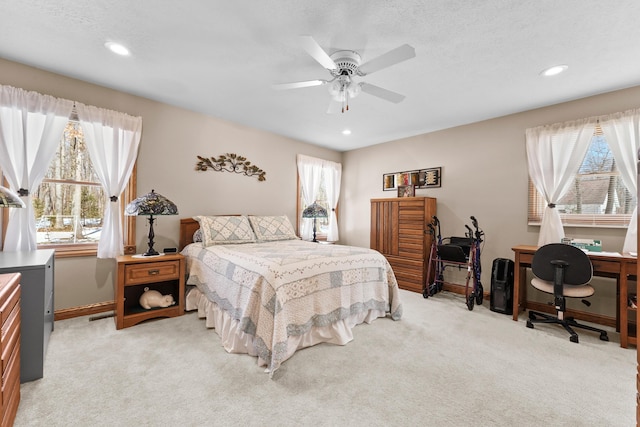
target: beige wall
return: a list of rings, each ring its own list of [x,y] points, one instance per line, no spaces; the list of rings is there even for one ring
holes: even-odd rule
[[[527,226],[527,188],[528,178],[525,147],[525,128],[616,112],[638,107],[640,103],[640,87],[633,88],[454,128],[347,152],[343,156],[343,184],[341,211],[346,213],[342,218],[341,231],[346,244],[365,246],[369,244],[369,199],[381,197],[394,197],[393,192],[382,191],[382,177],[383,173],[442,166],[442,187],[435,189],[417,189],[416,195],[436,197],[438,216],[442,222],[442,236],[463,235],[465,223],[470,225],[469,216],[474,215],[486,234],[482,259],[483,271],[482,280],[485,290],[489,290],[492,260],[496,258],[513,258],[511,247],[520,244],[536,244],[539,228]],[[573,237],[602,239],[604,251],[621,251],[626,230],[594,228],[565,228],[565,235]],[[590,310],[615,315],[615,288],[608,279],[602,279],[603,285],[598,287],[598,298]]]
[[[138,161],[137,194],[145,194],[153,189],[172,200],[178,206],[180,215],[173,217],[160,217],[154,226],[156,249],[178,245],[179,218],[202,214],[246,213],[267,215],[272,214],[286,214],[295,225],[297,184],[296,157],[298,153],[341,162],[341,153],[227,122],[222,120],[120,92],[0,59],[0,83],[143,117],[143,132]],[[113,285],[115,264],[113,260],[84,257],[57,259],[55,280],[56,310],[113,300]],[[255,178],[223,172],[195,172],[196,156],[218,156],[226,153],[238,153],[266,172],[266,181],[260,182]],[[137,235],[138,251],[145,250],[148,230],[145,218],[137,219]]]
[[[461,235],[470,215],[476,216],[486,235],[483,254],[483,283],[487,291],[490,286],[491,261],[496,258],[513,258],[511,247],[518,244],[536,244],[538,228],[526,225],[527,193],[527,169],[524,145],[524,131],[529,127],[637,108],[640,98],[640,87],[615,92],[365,148],[341,153],[237,125],[214,118],[0,59],[0,84],[11,85],[143,117],[143,133],[138,166],[138,193],[142,194],[154,189],[174,201],[181,211],[178,217],[159,218],[156,228],[156,248],[178,245],[178,218],[201,214],[249,213],[260,214],[286,214],[294,221],[296,205],[296,182],[295,155],[301,153],[344,163],[340,208],[341,243],[369,247],[369,199],[395,195],[381,190],[383,173],[441,166],[443,170],[442,189],[417,190],[417,194],[437,197],[443,236]],[[56,260],[56,310],[112,300],[114,261],[86,257]],[[228,152],[240,153],[268,173],[266,182],[228,173],[195,172],[196,155],[217,156]],[[601,238],[606,251],[621,251],[625,230],[611,229],[567,228],[567,236]],[[598,283],[598,297],[590,311],[615,315],[615,285],[604,279]],[[137,241],[139,250],[145,247],[147,228],[143,219],[138,219]]]

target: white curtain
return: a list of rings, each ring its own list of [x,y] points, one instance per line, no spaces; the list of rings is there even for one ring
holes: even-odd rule
[[[554,205],[561,199],[571,186],[589,147],[596,123],[596,118],[537,127],[526,130],[526,149],[529,172],[532,181],[535,187],[545,199],[547,206],[544,211],[538,242],[538,246],[550,243],[559,243],[564,236],[564,232],[560,216]]]
[[[80,104],[75,107],[83,130],[89,154],[95,171],[109,199],[105,203],[102,229],[97,254],[98,258],[114,258],[124,251],[121,213],[123,209],[120,197],[126,186],[133,169],[137,156],[141,136],[142,124],[142,117],[135,117],[118,112]]]
[[[637,191],[637,164],[636,160],[640,146],[639,126],[640,120],[640,109],[637,109],[618,113],[607,116],[600,117],[600,125],[608,144],[615,159],[618,170],[625,186],[636,195]],[[637,205],[632,215],[623,246],[623,252],[637,252]]]
[[[298,173],[301,185],[305,204],[309,205],[315,202],[320,187],[323,163],[322,159],[315,158],[308,156],[298,154],[297,159],[297,163]],[[307,218],[300,218],[301,224],[300,237],[306,240],[312,240],[313,219]]]
[[[336,212],[336,210],[340,194],[341,177],[342,169],[342,165],[336,162],[324,161],[323,166],[323,171],[326,183],[325,184],[326,195],[330,210],[329,213],[329,229],[327,237],[327,241],[331,241],[334,242],[339,240],[339,236]]]
[[[30,194],[37,189],[48,169],[49,164],[55,153],[72,110],[73,102],[9,86],[0,85],[0,166],[8,182],[11,189],[19,193],[27,207],[22,209],[10,209],[9,224],[4,244],[4,251],[27,251],[37,249],[37,234],[33,207]]]

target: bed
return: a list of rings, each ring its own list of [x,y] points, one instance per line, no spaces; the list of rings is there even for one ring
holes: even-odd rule
[[[402,306],[395,276],[386,258],[375,250],[350,246],[314,243],[297,239],[286,216],[202,216],[180,219],[180,252],[186,257],[187,273],[186,311],[197,310],[199,318],[205,319],[206,327],[215,328],[223,346],[229,353],[245,353],[257,357],[258,362],[271,376],[296,350],[320,343],[345,344],[353,339],[352,329],[363,322],[370,323],[381,316],[397,320],[402,317]]]

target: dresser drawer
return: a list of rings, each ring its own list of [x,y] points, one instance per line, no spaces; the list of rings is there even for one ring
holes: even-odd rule
[[[11,405],[9,403],[13,394],[16,394],[19,399],[20,381],[20,347],[18,345],[8,361],[8,368],[2,372],[2,386],[1,384],[2,401],[5,413],[10,412]],[[15,404],[17,407],[17,400]]]
[[[151,281],[155,282],[159,282],[178,279],[180,271],[180,263],[177,259],[176,261],[170,261],[150,263],[136,264],[127,265],[125,269],[124,285],[131,285],[147,283]]]
[[[0,325],[3,325],[7,320],[11,314],[13,309],[18,303],[20,299],[20,289],[17,285],[12,291],[0,308]]]
[[[15,353],[19,345],[20,337],[20,306],[16,305],[12,311],[8,321],[2,325],[2,336],[1,340],[2,344],[1,349],[1,367],[3,373],[8,369],[8,365],[13,353]]]

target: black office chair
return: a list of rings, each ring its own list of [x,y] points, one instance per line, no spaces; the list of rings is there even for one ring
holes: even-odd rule
[[[609,341],[606,331],[590,326],[577,323],[573,317],[564,317],[565,307],[565,297],[578,298],[585,298],[594,294],[594,289],[589,283],[592,278],[592,263],[584,251],[571,245],[559,243],[553,243],[542,246],[535,252],[532,262],[532,271],[535,277],[531,281],[532,286],[541,291],[554,295],[554,303],[557,313],[557,317],[544,313],[530,311],[526,326],[533,329],[535,323],[556,323],[561,325],[570,333],[570,342],[579,343],[578,335],[571,327],[580,328],[600,333],[600,340]],[[586,300],[582,300],[586,305],[590,305]]]

